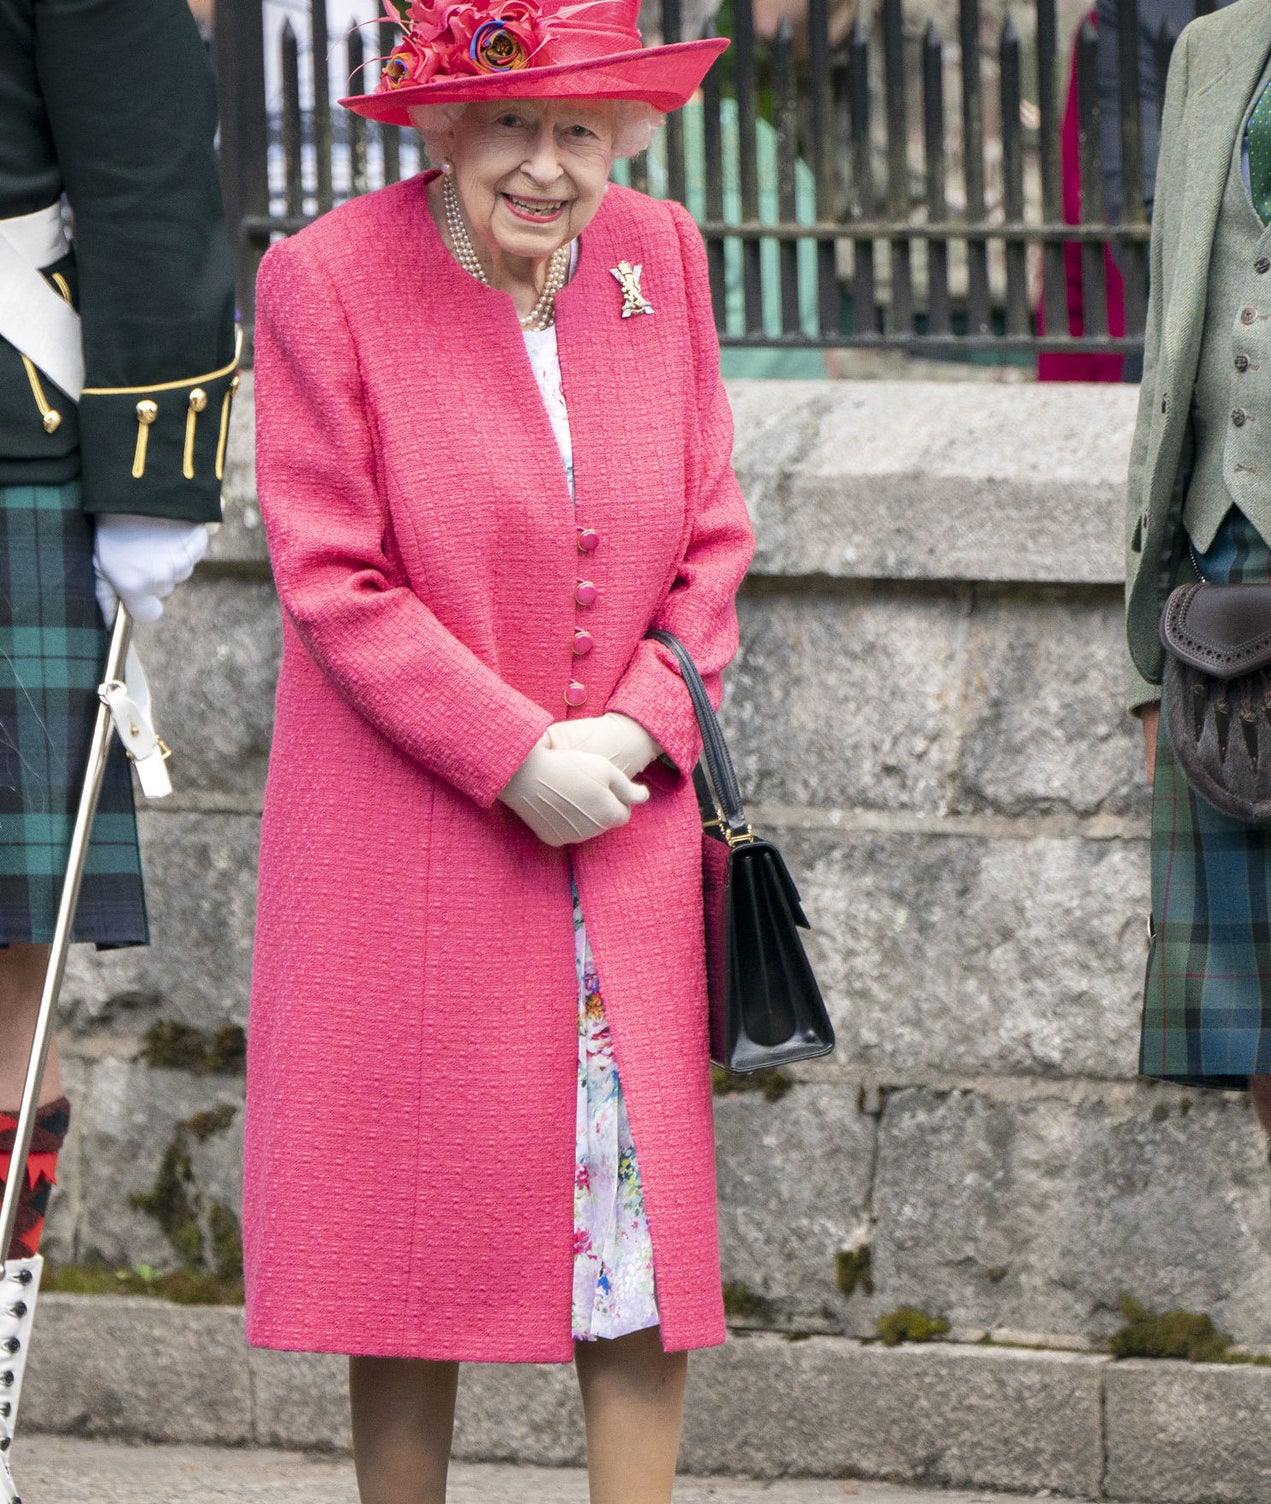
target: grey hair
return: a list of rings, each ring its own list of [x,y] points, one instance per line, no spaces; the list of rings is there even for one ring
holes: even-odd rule
[[[664,121],[665,115],[642,101],[591,101],[609,109],[613,128],[613,153],[615,159],[632,157],[645,150]],[[430,163],[439,166],[447,155],[455,127],[468,105],[464,103],[443,103],[411,106],[409,110],[410,121],[420,133]]]

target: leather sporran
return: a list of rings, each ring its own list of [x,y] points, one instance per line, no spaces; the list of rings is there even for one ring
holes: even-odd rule
[[[675,654],[691,696],[703,738],[703,754],[693,776],[703,820],[703,897],[712,1061],[738,1075],[825,1055],[834,1048],[834,1032],[798,931],[810,927],[794,882],[776,846],[754,835],[747,819],[730,756],[703,683],[689,653],[673,634],[656,630],[649,635]]]
[[[1169,596],[1161,617],[1160,634],[1165,651],[1164,693],[1169,741],[1175,758],[1192,788],[1206,801],[1234,819],[1249,824],[1271,824],[1271,584],[1220,585],[1202,581],[1179,586]]]

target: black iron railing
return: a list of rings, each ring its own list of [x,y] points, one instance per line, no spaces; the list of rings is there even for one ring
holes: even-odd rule
[[[957,36],[914,21],[920,0],[881,0],[872,29],[857,22],[845,40],[832,46],[829,0],[809,0],[798,44],[788,19],[770,39],[756,35],[751,0],[731,0],[721,22],[734,44],[690,109],[671,118],[653,149],[618,170],[630,184],[689,203],[706,239],[721,342],[730,346],[892,348],[927,354],[1017,358],[1041,351],[1141,352],[1147,292],[1143,119],[1155,129],[1174,29],[1167,24],[1151,41],[1155,80],[1142,79],[1138,0],[1114,0],[1116,75],[1121,102],[1143,99],[1140,109],[1121,107],[1113,162],[1101,122],[1109,91],[1100,88],[1100,42],[1091,18],[1073,40],[1058,33],[1056,0],[1021,0],[986,47],[979,0],[959,0]],[[240,305],[250,323],[255,269],[271,237],[293,231],[342,200],[407,175],[423,166],[414,132],[371,124],[332,107],[332,88],[372,88],[397,33],[385,20],[329,33],[327,0],[310,0],[266,39],[260,0],[221,0],[217,10],[223,165],[228,211],[238,229]],[[1079,149],[1064,161],[1061,140],[1073,48]],[[680,0],[661,0],[661,31],[667,41],[680,37]],[[1065,215],[1065,179],[1080,169],[1079,212]],[[1116,216],[1104,214],[1104,184],[1110,172],[1120,181]]]

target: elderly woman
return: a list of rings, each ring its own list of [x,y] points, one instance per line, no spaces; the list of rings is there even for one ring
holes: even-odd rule
[[[699,42],[642,50],[628,0],[539,9],[528,0],[504,0],[494,8],[414,9],[376,93],[345,102],[371,119],[418,122],[440,169],[348,204],[268,253],[257,294],[258,481],[284,615],[284,654],[264,823],[250,1045],[245,1214],[249,1338],[264,1347],[348,1353],[358,1485],[367,1504],[443,1500],[459,1361],[576,1362],[584,1401],[593,1502],[631,1504],[670,1499],[688,1350],[723,1341],[701,926],[700,823],[690,777],[700,746],[688,692],[651,628],[678,633],[715,689],[737,642],[733,598],[753,548],[744,505],[730,467],[731,420],[721,383],[703,245],[686,211],[607,184],[614,157],[646,144],[658,117],[688,99],[723,43]]]

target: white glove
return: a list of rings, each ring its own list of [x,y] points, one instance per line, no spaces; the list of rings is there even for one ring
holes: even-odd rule
[[[93,560],[96,598],[107,626],[113,623],[117,603],[121,600],[132,617],[139,622],[154,622],[162,615],[164,601],[178,584],[187,579],[208,548],[209,536],[207,525],[180,520],[131,514],[97,514]]]
[[[617,712],[609,712],[597,717],[578,718],[555,723],[547,729],[548,745],[553,748],[588,752],[604,757],[630,778],[634,778],[661,754],[662,749],[653,737],[634,719]]]
[[[648,801],[650,791],[636,784],[606,758],[593,753],[548,747],[545,736],[532,750],[499,796],[545,844],[555,847],[581,842],[630,821],[632,805]]]

